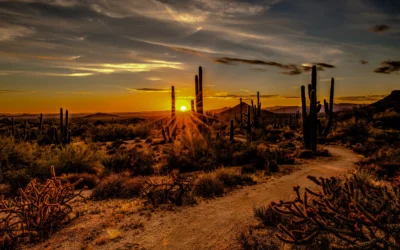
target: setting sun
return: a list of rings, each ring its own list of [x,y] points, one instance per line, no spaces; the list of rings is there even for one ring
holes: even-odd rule
[[[186,106],[181,106],[180,109],[183,113],[184,112],[187,110]]]

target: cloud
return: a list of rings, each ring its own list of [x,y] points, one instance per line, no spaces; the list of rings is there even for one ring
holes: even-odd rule
[[[364,60],[360,60],[360,63],[364,65],[364,64],[368,64],[368,61]]]
[[[240,58],[225,57],[221,57],[214,60],[214,62],[229,65],[234,65],[234,63],[241,63],[253,65],[259,65],[270,66],[280,68],[286,70],[290,70],[281,72],[282,74],[291,75],[298,75],[304,72],[308,72],[311,71],[312,66],[315,65],[317,66],[317,70],[322,71],[326,68],[335,68],[335,66],[330,64],[324,63],[302,64],[300,69],[297,65],[293,64],[282,64],[277,62],[271,61],[255,60],[251,60]]]
[[[167,88],[169,89],[153,88],[128,88],[126,89],[130,92],[153,92],[158,93],[171,92],[171,89]]]
[[[384,24],[379,24],[381,25],[376,25],[370,28],[370,30],[371,32],[380,33],[384,32],[390,29],[390,27],[389,26]]]
[[[362,96],[349,96],[339,97],[335,97],[335,99],[342,101],[352,101],[357,102],[364,101],[368,102],[369,101],[377,101],[387,96],[388,95],[366,95]]]
[[[0,94],[9,93],[21,93],[26,91],[18,90],[4,89],[0,89]]]
[[[375,73],[379,73],[388,74],[399,71],[400,69],[400,61],[396,61],[386,60],[387,61],[382,62],[380,67],[374,70]]]
[[[196,50],[184,48],[174,47],[169,47],[172,49],[176,51],[178,51],[191,54],[202,57],[204,57],[207,55],[204,53],[200,52]]]
[[[13,40],[17,38],[28,36],[33,34],[34,32],[34,30],[28,28],[23,26],[13,25],[8,24],[7,26],[0,27],[0,42],[8,41]]]
[[[227,92],[217,92],[215,93],[206,93],[204,96],[204,98],[216,99],[237,99],[241,98],[244,100],[250,100],[258,98],[256,94],[231,94]],[[282,98],[286,99],[286,98],[290,99],[295,98],[301,98],[297,96],[286,96],[278,95],[274,94],[266,95],[261,94],[260,97],[261,99],[276,98]]]
[[[146,79],[146,80],[153,81],[159,81],[163,79],[156,77],[149,77],[147,78]]]

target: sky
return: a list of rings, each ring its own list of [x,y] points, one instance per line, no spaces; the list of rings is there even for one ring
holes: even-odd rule
[[[318,97],[322,99],[329,96],[330,77],[335,77],[335,103],[371,103],[389,94],[392,90],[400,88],[400,1],[395,0],[228,0],[10,0],[0,0],[0,113],[57,113],[61,106],[73,113],[86,112],[125,112],[167,110],[171,105],[171,86],[175,86],[178,107],[190,105],[190,100],[194,98],[194,79],[199,66],[203,66],[204,109],[214,109],[238,104],[240,96],[247,102],[260,90],[262,107],[300,104],[300,86],[311,82],[310,65],[318,65]]]

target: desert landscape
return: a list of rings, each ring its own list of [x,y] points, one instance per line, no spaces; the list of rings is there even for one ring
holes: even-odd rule
[[[397,84],[400,61],[386,60],[373,70],[359,69],[369,63],[365,59],[353,61],[344,58],[356,55],[357,46],[337,42],[334,48],[308,53],[325,36],[290,39],[290,56],[284,55],[289,47],[284,38],[292,26],[278,18],[269,29],[273,32],[278,24],[282,33],[244,33],[264,22],[264,14],[297,10],[289,15],[292,21],[301,7],[289,8],[288,1],[190,1],[183,3],[153,0],[122,1],[123,5],[109,1],[16,1],[0,1],[0,16],[7,22],[0,37],[0,95],[0,249],[74,249],[81,250],[104,249],[235,249],[239,250],[284,249],[400,249],[400,91]],[[365,31],[371,36],[381,35],[382,54],[398,52],[398,46],[391,47],[390,39],[397,39],[398,19],[384,19],[392,25],[377,24]],[[243,48],[252,55],[261,42],[287,60],[293,56],[308,63],[281,63],[267,60],[267,49],[261,58],[250,56],[241,58]],[[398,15],[400,7],[394,0],[380,6],[360,1],[359,5],[345,4],[367,13],[367,7],[387,16],[389,7]],[[52,36],[86,30],[87,35],[61,40]],[[123,21],[135,21],[138,28],[128,32]],[[181,34],[183,28],[185,36],[178,36],[174,46],[169,32]],[[196,24],[196,31],[187,35],[185,27]],[[205,44],[199,37],[214,31]],[[240,25],[239,29],[229,33],[232,24]],[[158,33],[167,41],[156,42]],[[359,63],[354,69],[345,65]],[[226,44],[225,52],[217,43]],[[278,48],[274,39],[278,39],[282,46]],[[323,63],[327,54],[333,58]],[[237,42],[229,36],[243,38]],[[159,29],[161,23],[170,29]],[[99,34],[112,34],[106,39]],[[329,3],[322,8],[329,12]],[[121,46],[109,45],[110,40]],[[376,79],[384,79],[377,86]],[[127,37],[132,31],[136,37]]]

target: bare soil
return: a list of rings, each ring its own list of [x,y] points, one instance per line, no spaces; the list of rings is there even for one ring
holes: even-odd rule
[[[33,247],[29,245],[29,249],[172,249],[176,250],[183,249],[187,250],[194,249],[237,249],[237,237],[253,220],[253,207],[293,197],[293,186],[311,187],[313,183],[307,179],[308,175],[325,177],[341,175],[346,173],[353,168],[360,157],[349,150],[336,146],[327,146],[333,157],[320,158],[305,162],[304,166],[288,175],[273,177],[266,182],[240,189],[229,193],[224,197],[202,202],[195,206],[179,208],[172,211],[154,211],[145,216],[136,213],[123,213],[119,216],[115,216],[115,208],[123,209],[132,202],[132,208],[136,206],[132,201],[106,201],[101,209],[112,211],[114,220],[106,223],[107,216],[112,217],[110,213],[102,212],[86,215],[78,219],[71,225],[57,233],[48,241]],[[121,235],[109,237],[104,242],[97,240],[109,227],[116,226],[115,217],[117,217],[119,228],[121,223],[128,224],[124,226],[129,230],[120,230]],[[143,222],[143,226],[135,226]]]

